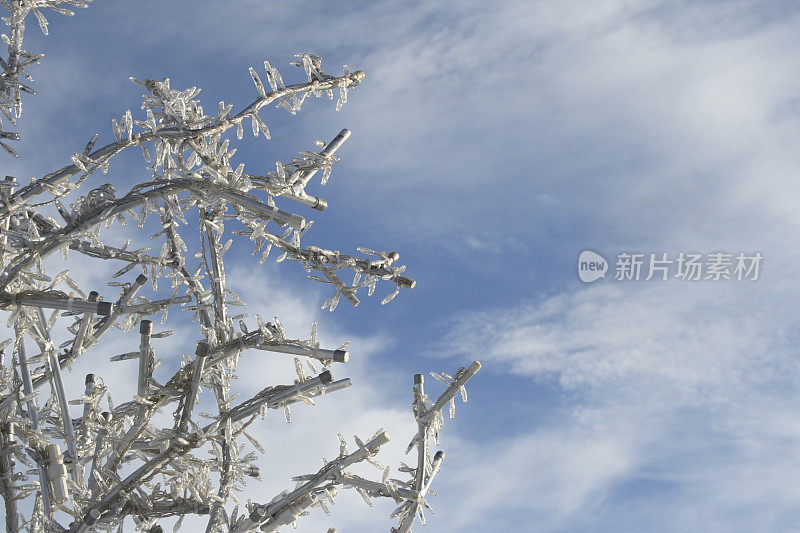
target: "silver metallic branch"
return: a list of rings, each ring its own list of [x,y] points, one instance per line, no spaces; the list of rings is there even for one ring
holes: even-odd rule
[[[127,516],[140,531],[161,531],[160,520],[193,514],[207,516],[206,532],[277,531],[319,506],[325,513],[340,489],[354,488],[371,505],[371,497],[395,500],[400,532],[407,532],[429,506],[425,499],[442,465],[444,452],[429,454],[443,424],[442,410],[449,404],[451,418],[457,393],[466,401],[465,383],[481,368],[477,361],[453,374],[432,374],[448,386],[435,402],[428,399],[421,374],[414,377],[413,410],[418,429],[408,449],[417,448],[416,467],[400,467],[411,479],[396,480],[373,459],[390,436],[382,429],[350,453],[341,434],[339,455],[314,474],[294,477],[297,485],[264,503],[248,502],[247,513],[226,509],[249,478],[260,478],[259,454],[265,451],[247,429],[269,410],[280,410],[289,421],[291,405],[309,404],[350,386],[350,378],[334,379],[330,366],[350,360],[348,347],[320,347],[315,322],[308,340],[290,338],[279,319],[245,322],[246,314],[231,315],[230,307],[246,304],[228,285],[224,258],[231,247],[249,241],[262,264],[272,251],[302,266],[309,278],[333,288],[322,309],[334,310],[342,298],[356,306],[362,288],[371,296],[381,280],[394,286],[382,303],[415,286],[396,253],[358,248],[359,255],[300,244],[312,221],[275,205],[280,197],[323,212],[328,201],[305,191],[316,175],[324,186],[350,132],[344,129],[331,140],[261,174],[247,173],[243,163],[233,168],[230,130],[241,140],[246,121],[255,136],[271,137],[259,112],[271,104],[297,114],[306,98],[338,95],[337,110],[364,78],[363,72],[345,69],[339,77],[324,73],[319,56],[299,53],[294,64],[304,71],[306,80],[288,86],[274,67],[265,61],[266,85],[256,69],[249,69],[258,96],[237,114],[222,101],[214,115],[207,115],[196,98],[200,89],[174,90],[168,80],[132,80],[145,89],[141,121],[129,110],[113,123],[114,141],[95,150],[96,134],[81,153],[71,155],[71,163],[20,188],[11,175],[0,183],[0,309],[8,314],[9,339],[0,343],[0,487],[8,531],[120,531]],[[70,15],[60,4],[84,7],[89,3],[77,0],[0,0],[9,13],[8,60],[0,60],[0,111],[13,123],[19,118],[26,67],[42,58],[21,49],[25,17],[32,12],[47,33],[43,7]],[[268,386],[242,402],[231,390],[240,358],[254,350],[292,356],[297,378],[293,383]],[[88,373],[82,394],[68,390],[61,375],[82,357],[128,365],[137,376],[135,398],[115,406],[102,376]],[[97,169],[105,173],[115,155],[135,147],[140,150],[151,175],[120,196],[108,182],[79,195]],[[158,371],[159,340],[174,333],[161,328],[173,308],[189,312],[198,329],[182,328],[184,362],[170,377]],[[52,273],[55,252],[78,254],[71,264],[102,260],[122,264],[108,285],[119,290],[102,290],[97,279],[86,292],[68,270]],[[137,224],[133,239],[152,227],[161,251],[104,242],[100,231],[114,224],[127,225],[131,219]],[[383,470],[380,482],[347,472],[354,464],[369,461]],[[104,337],[111,332],[130,346],[129,351],[108,354]],[[213,395],[215,414],[197,411],[203,392]],[[158,414],[165,409],[174,412],[171,422]],[[0,131],[0,139],[14,139],[16,134]],[[82,409],[77,419],[71,405]]]

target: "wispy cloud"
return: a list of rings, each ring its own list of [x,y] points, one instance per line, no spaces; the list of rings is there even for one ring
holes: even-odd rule
[[[482,353],[488,368],[557,383],[564,396],[556,418],[512,439],[499,438],[492,446],[504,460],[519,466],[497,472],[477,461],[462,474],[493,483],[505,482],[502,500],[512,507],[532,511],[543,530],[603,529],[641,523],[645,514],[690,516],[702,508],[701,524],[680,521],[676,530],[692,530],[729,524],[733,530],[748,530],[769,514],[778,530],[789,525],[793,512],[788,504],[796,490],[780,481],[781,471],[798,469],[796,443],[800,436],[800,426],[788,420],[798,403],[790,398],[799,373],[792,347],[796,322],[780,304],[767,310],[775,295],[739,287],[742,293],[709,283],[690,289],[667,282],[645,286],[606,285],[563,294],[521,307],[462,315],[441,346],[451,354]],[[752,516],[729,523],[729,514],[740,508],[754,509]],[[514,412],[516,393],[497,398]],[[595,454],[590,467],[580,465]],[[769,495],[752,489],[760,485]]]

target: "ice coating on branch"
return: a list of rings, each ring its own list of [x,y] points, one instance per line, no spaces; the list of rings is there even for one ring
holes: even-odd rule
[[[15,126],[22,115],[22,93],[36,94],[36,91],[25,82],[34,82],[33,78],[27,71],[28,67],[41,61],[45,54],[35,54],[23,48],[23,39],[28,17],[32,13],[44,35],[49,34],[49,22],[44,11],[54,12],[69,16],[74,15],[73,11],[61,6],[66,5],[81,8],[87,7],[92,0],[1,0],[0,5],[8,12],[2,19],[8,32],[0,34],[1,39],[8,49],[8,55],[4,58],[0,56],[0,67],[3,71],[0,77],[0,148],[12,156],[19,157],[18,153],[3,140],[19,140],[19,134],[4,130],[3,117]]]
[[[333,76],[322,71],[320,57],[300,53],[296,62],[308,80],[288,86],[275,68],[265,62],[266,80],[251,67],[256,99],[236,113],[235,106],[220,101],[213,116],[205,114],[197,88],[175,89],[168,79],[131,79],[145,89],[141,111],[126,110],[112,120],[109,144],[97,149],[98,134],[91,137],[84,150],[70,155],[68,165],[22,186],[11,176],[0,183],[0,309],[7,314],[7,340],[0,342],[0,491],[6,503],[7,528],[40,531],[79,531],[116,529],[129,514],[141,530],[157,530],[161,518],[198,514],[208,516],[208,531],[276,531],[317,507],[325,512],[340,488],[354,488],[368,504],[383,496],[397,501],[405,531],[426,505],[424,497],[438,468],[437,459],[425,458],[432,466],[410,471],[413,481],[395,481],[374,457],[390,437],[381,429],[364,442],[356,436],[352,452],[342,438],[338,457],[313,474],[295,478],[299,485],[265,503],[251,503],[246,514],[225,509],[248,480],[260,477],[259,457],[265,450],[247,429],[272,410],[282,412],[288,423],[295,404],[312,405],[350,386],[350,380],[331,373],[350,358],[348,342],[335,349],[320,342],[315,322],[307,339],[294,337],[275,316],[271,321],[232,312],[233,307],[247,307],[248,294],[238,294],[228,286],[225,258],[237,244],[251,243],[262,263],[274,247],[279,261],[297,262],[310,279],[332,286],[324,307],[333,311],[343,299],[357,306],[359,291],[372,295],[380,281],[391,284],[382,304],[416,285],[399,262],[399,252],[359,248],[356,255],[300,243],[314,223],[293,208],[324,210],[328,203],[305,190],[327,182],[349,130],[261,173],[248,172],[246,164],[235,160],[235,144],[248,120],[255,135],[270,133],[259,113],[273,103],[296,114],[306,97],[340,94],[338,108],[365,76],[359,71]],[[98,374],[88,374],[84,390],[66,390],[60,374],[89,352],[136,375],[136,395],[125,403],[112,402],[110,388]],[[271,352],[294,367],[295,380],[266,386],[252,397],[241,399],[235,389],[235,370],[256,351]],[[106,172],[114,156],[129,149],[141,152],[150,177],[122,194],[108,182],[91,188],[85,183],[99,171]],[[58,252],[114,263],[112,281],[82,288],[66,270],[51,274],[46,260]],[[169,310],[185,310],[194,322],[178,336],[184,361],[170,373],[160,367]],[[442,405],[415,396],[414,413],[420,426],[417,444],[439,436]],[[135,233],[155,229],[148,246],[111,242],[104,229],[117,223]],[[378,482],[348,473],[352,464],[367,462],[382,471]],[[107,332],[118,329],[128,347],[105,354]],[[450,376],[446,404],[471,375],[463,369]],[[58,2],[22,1],[35,12]],[[43,214],[51,203],[60,221]],[[213,399],[210,409],[198,402]]]

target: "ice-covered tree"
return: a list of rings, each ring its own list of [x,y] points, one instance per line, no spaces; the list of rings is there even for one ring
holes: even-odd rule
[[[349,472],[353,464],[373,459],[390,437],[383,429],[349,448],[341,435],[338,454],[315,473],[295,477],[296,487],[265,501],[248,501],[246,508],[232,505],[247,478],[259,478],[262,448],[247,430],[270,410],[282,410],[288,420],[290,407],[349,387],[350,379],[334,379],[330,368],[348,362],[347,344],[335,349],[320,347],[313,323],[309,339],[293,339],[278,320],[231,313],[231,307],[246,305],[226,281],[224,257],[231,246],[253,245],[253,254],[263,263],[271,253],[299,264],[312,280],[328,284],[333,291],[322,307],[334,310],[342,298],[357,306],[361,292],[371,295],[379,283],[393,287],[382,303],[415,286],[395,252],[375,252],[361,248],[354,255],[300,243],[312,222],[287,210],[293,201],[323,211],[327,202],[305,190],[316,176],[324,186],[348,130],[263,174],[250,174],[243,163],[233,167],[234,144],[248,131],[271,138],[263,116],[273,106],[296,114],[308,97],[336,98],[337,109],[347,102],[349,92],[364,81],[364,72],[346,68],[338,76],[324,72],[320,57],[303,53],[294,58],[301,82],[288,83],[270,62],[249,71],[256,89],[253,101],[238,111],[223,101],[208,115],[198,99],[199,88],[174,89],[169,80],[131,79],[144,89],[141,111],[125,110],[113,124],[113,141],[97,149],[98,134],[93,136],[82,152],[71,154],[71,164],[23,184],[9,175],[0,184],[0,304],[9,333],[0,345],[0,414],[2,421],[0,488],[4,500],[7,530],[56,531],[120,530],[129,515],[140,531],[159,531],[162,517],[207,515],[207,531],[274,531],[295,521],[311,507],[325,508],[340,488],[357,490],[364,498],[389,498],[397,502],[398,531],[408,531],[427,506],[425,498],[445,456],[440,450],[432,454],[447,406],[452,417],[456,395],[466,400],[465,384],[481,367],[477,362],[449,374],[431,374],[446,385],[438,399],[428,399],[421,374],[414,377],[413,412],[418,428],[408,448],[417,452],[413,466],[401,465],[396,480],[387,466],[373,481]],[[90,0],[0,0],[6,11],[8,57],[0,60],[0,147],[18,158],[11,142],[20,136],[6,129],[21,117],[23,93],[34,93],[29,70],[44,57],[22,48],[26,21],[35,20],[46,35],[50,12],[72,15],[71,9],[88,7]],[[110,360],[138,360],[137,393],[131,401],[114,406],[100,374],[87,374],[83,391],[66,390],[61,375],[81,356],[109,360],[102,341],[112,329],[127,335],[131,350]],[[297,369],[295,382],[271,385],[242,402],[231,383],[235,369],[254,350],[273,352]],[[173,333],[163,328],[171,308],[192,312],[194,325],[179,332],[188,354],[172,376],[156,373],[158,339]],[[150,177],[120,195],[111,183],[84,190],[121,152],[140,150]],[[71,261],[111,261],[121,266],[111,280],[93,280],[91,287],[81,287],[66,270],[53,273],[52,255]],[[107,229],[115,224],[137,235],[152,229],[157,251],[114,241]],[[211,414],[196,412],[199,395],[212,395],[217,409]]]

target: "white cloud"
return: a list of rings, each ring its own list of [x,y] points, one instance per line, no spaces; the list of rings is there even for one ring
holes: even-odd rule
[[[474,462],[462,465],[461,476],[484,488],[474,496],[475,521],[495,504],[532,514],[537,530],[554,531],[593,528],[605,529],[642,524],[646,515],[669,517],[679,530],[714,529],[752,530],[768,514],[778,530],[788,525],[796,489],[782,478],[795,474],[800,465],[796,449],[800,426],[790,420],[797,403],[792,392],[800,375],[790,341],[797,322],[771,290],[762,292],[751,286],[704,283],[690,287],[680,282],[608,284],[565,293],[521,307],[464,314],[441,344],[445,354],[481,353],[488,372],[509,371],[536,379],[529,392],[535,398],[536,383],[557,383],[564,396],[555,416],[536,428],[499,437],[488,446],[505,466],[497,469],[478,458],[486,443],[464,454]],[[730,514],[741,508],[753,509],[753,515],[731,521]],[[515,395],[504,395],[496,400],[514,412]],[[697,523],[679,517],[701,516]]]

